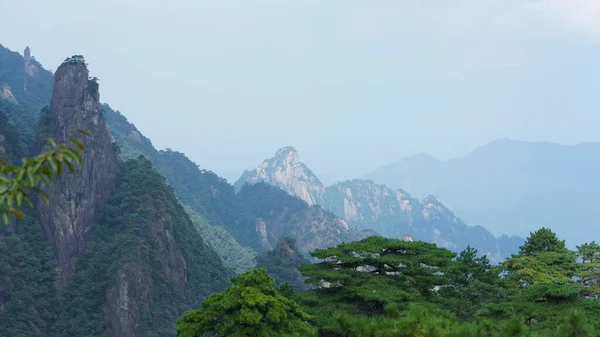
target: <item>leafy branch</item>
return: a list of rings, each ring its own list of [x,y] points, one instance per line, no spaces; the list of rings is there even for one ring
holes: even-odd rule
[[[58,145],[54,140],[48,139],[49,145],[45,146],[44,152],[32,158],[23,158],[21,166],[12,165],[0,158],[0,214],[7,225],[13,216],[20,220],[24,218],[25,215],[21,209],[24,203],[31,205],[30,192],[32,191],[40,195],[46,204],[49,204],[49,199],[47,194],[43,190],[44,187],[49,185],[51,179],[61,176],[66,165],[70,173],[74,172],[74,165],[82,163],[82,153],[84,149],[82,142],[74,137],[72,137],[69,145],[62,144]],[[75,130],[79,133],[89,136],[89,133],[83,130]]]

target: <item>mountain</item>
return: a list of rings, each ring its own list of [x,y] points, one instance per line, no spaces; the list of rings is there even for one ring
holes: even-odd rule
[[[49,71],[44,69],[31,53],[29,46],[25,50],[23,56],[16,52],[11,51],[0,44],[0,90],[0,109],[15,128],[19,130],[21,146],[28,153],[33,150],[36,134],[37,117],[41,109],[50,102],[53,89],[53,74]]]
[[[470,227],[435,197],[431,196],[418,200],[402,189],[393,189],[369,180],[355,180],[339,182],[325,188],[314,175],[310,176],[295,174],[293,172],[312,172],[299,159],[297,151],[292,147],[286,147],[277,151],[276,156],[263,162],[256,170],[245,172],[236,183],[237,186],[262,182],[272,184],[292,194],[299,190],[304,197],[299,198],[319,201],[320,205],[346,221],[352,230],[371,230],[386,237],[401,238],[407,236],[430,242],[455,251],[461,251],[469,244],[476,247],[480,252],[488,255],[491,260],[497,262],[516,251],[513,242],[522,242],[522,239],[515,237],[497,238],[481,226]],[[424,163],[430,160],[420,155],[419,160]],[[283,177],[282,172],[292,172]],[[306,191],[315,191],[307,196]]]
[[[434,194],[450,204],[452,209],[461,215],[467,222],[481,225],[495,233],[510,233],[522,235],[542,226],[550,227],[572,244],[578,244],[589,241],[589,233],[594,231],[600,221],[600,210],[595,206],[600,202],[598,173],[600,169],[600,144],[561,145],[545,142],[526,142],[504,139],[489,143],[462,157],[444,161],[436,160],[430,157],[425,159],[423,155],[408,158],[370,173],[364,177],[395,188],[400,187],[406,188],[416,195],[423,197],[429,194]]]
[[[153,168],[151,162],[142,157],[121,163],[114,191],[106,204],[101,219],[95,224],[85,250],[79,257],[74,280],[65,288],[64,309],[56,323],[57,336],[174,336],[176,319],[185,311],[196,307],[203,298],[225,287],[231,274],[222,264],[217,254],[205,244],[189,218],[162,176]]]
[[[201,168],[182,153],[168,149],[157,151],[146,137],[119,112],[104,104],[103,114],[107,121],[108,128],[118,144],[122,159],[130,158],[141,154],[150,159],[158,171],[163,174],[181,202],[186,205],[193,219],[202,219],[197,222],[200,230],[210,230],[216,233],[221,228],[225,228],[227,234],[205,236],[227,265],[239,271],[253,267],[254,264],[244,267],[244,263],[249,262],[248,248],[257,253],[272,249],[279,238],[290,235],[296,238],[301,252],[305,254],[316,248],[325,248],[342,242],[364,237],[374,232],[357,232],[350,229],[344,220],[314,204],[290,195],[276,186],[264,184],[245,188],[242,183],[236,188],[212,172]],[[299,191],[307,191],[306,197],[318,193],[318,189],[312,188],[313,184],[321,185],[315,175],[299,161],[296,150],[290,147],[287,152],[281,151],[273,162],[281,161],[286,163],[286,171],[282,171],[275,166],[265,167],[265,171],[285,180],[289,176],[299,179],[305,179],[306,183],[295,184]]]
[[[101,210],[113,187],[117,171],[117,156],[112,147],[112,143],[104,121],[100,114],[99,92],[97,83],[89,79],[89,73],[84,62],[64,62],[58,69],[55,76],[54,90],[49,109],[44,109],[44,114],[39,121],[46,126],[43,138],[49,137],[60,143],[68,143],[70,138],[75,136],[74,132],[79,129],[89,131],[90,137],[80,137],[86,149],[84,160],[79,170],[74,174],[65,173],[60,179],[59,183],[51,185],[46,192],[51,202],[47,207],[44,202],[39,202],[38,212],[39,222],[52,247],[60,268],[60,283],[62,287],[71,280],[75,269],[74,260],[84,249],[92,229],[94,218]]]
[[[14,63],[15,53],[9,53],[11,63],[0,57],[3,82],[9,73],[27,90],[11,90],[15,99],[0,110],[0,130],[4,159],[13,160],[39,150],[47,136],[61,143],[75,135],[75,129],[85,129],[90,136],[78,136],[85,145],[84,161],[73,174],[65,173],[46,190],[50,206],[40,202],[24,207],[25,219],[0,228],[0,331],[9,336],[175,336],[175,320],[185,311],[196,307],[207,295],[225,288],[233,272],[222,264],[221,259],[203,239],[165,180],[146,158],[130,159],[119,163],[117,157],[119,149],[110,136],[100,107],[98,82],[90,77],[83,56],[69,58],[58,68],[52,86],[52,95],[45,104],[49,104],[33,114],[34,125],[17,124],[21,119],[11,119],[11,114],[28,112],[22,102],[44,102],[45,91],[36,89],[36,75],[49,73],[26,57]],[[30,144],[20,139],[34,134]],[[24,77],[26,82],[19,82]]]
[[[255,170],[249,171],[245,171],[239,179],[234,183],[234,187],[239,191],[245,183],[253,184],[259,182],[264,182],[282,188],[287,192],[300,198],[310,205],[321,203],[326,189],[316,176],[306,165],[301,162],[297,150],[293,147],[289,146],[279,149],[274,157],[263,161]]]
[[[318,205],[309,206],[304,200],[290,195],[283,190],[264,183],[246,184],[239,193],[240,197],[256,219],[255,227],[259,235],[261,246],[266,249],[272,249],[281,237],[293,237],[302,253],[307,254],[314,249],[328,247],[342,242],[359,240],[373,233],[369,232],[356,232],[350,229],[346,221],[327,211]]]

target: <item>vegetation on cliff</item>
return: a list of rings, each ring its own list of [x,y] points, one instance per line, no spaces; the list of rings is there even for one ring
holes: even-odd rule
[[[146,336],[171,336],[176,318],[185,310],[194,307],[201,299],[214,292],[223,289],[232,273],[222,265],[220,259],[204,242],[193,226],[191,221],[162,177],[147,159],[141,158],[122,163],[118,176],[117,186],[106,204],[102,221],[95,226],[86,250],[79,260],[77,272],[65,295],[65,311],[59,322],[60,336],[106,336],[110,312],[115,312],[115,307],[108,311],[102,309],[113,304],[106,293],[124,281],[131,290],[137,283],[139,293],[120,299],[130,306],[129,310],[137,312],[140,318],[139,325],[139,334]],[[135,272],[127,273],[128,267],[133,267]]]

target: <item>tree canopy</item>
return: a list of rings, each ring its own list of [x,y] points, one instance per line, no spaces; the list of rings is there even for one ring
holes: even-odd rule
[[[213,294],[204,300],[200,309],[186,312],[177,322],[177,337],[226,336],[254,336],[258,337],[306,335],[312,335],[311,326],[307,323],[310,317],[293,301],[281,295],[273,285],[275,281],[263,269],[258,268],[236,276],[231,281],[231,287],[222,292]]]

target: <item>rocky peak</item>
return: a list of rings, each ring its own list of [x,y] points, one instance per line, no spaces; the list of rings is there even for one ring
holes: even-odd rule
[[[31,54],[29,46],[27,46],[24,51],[24,56],[25,62],[29,62],[31,59]]]
[[[48,188],[49,208],[41,202],[38,211],[39,222],[53,249],[54,254],[60,268],[59,289],[72,278],[76,265],[77,257],[85,247],[91,231],[94,220],[108,196],[114,184],[117,168],[117,155],[112,146],[111,139],[100,111],[98,84],[89,79],[89,72],[82,58],[74,61],[70,58],[56,70],[52,99],[47,118],[49,125],[43,126],[50,130],[46,136],[53,138],[57,143],[67,143],[77,128],[89,132],[91,136],[78,136],[85,147],[82,165],[78,165],[74,174],[64,174],[59,181]],[[38,140],[41,148],[43,140]]]
[[[247,171],[242,175],[234,185],[238,191],[246,183],[254,184],[260,182],[264,182],[281,188],[292,195],[294,195],[308,203],[310,205],[314,205],[322,202],[325,188],[316,176],[306,165],[301,162],[298,152],[293,146],[287,146],[278,150],[274,157],[263,161],[256,169]]]
[[[35,76],[39,70],[37,66],[34,61],[34,59],[31,55],[31,52],[29,46],[27,46],[24,51],[24,70],[27,75],[31,76]],[[24,90],[27,91],[27,80],[25,77],[24,82]]]

